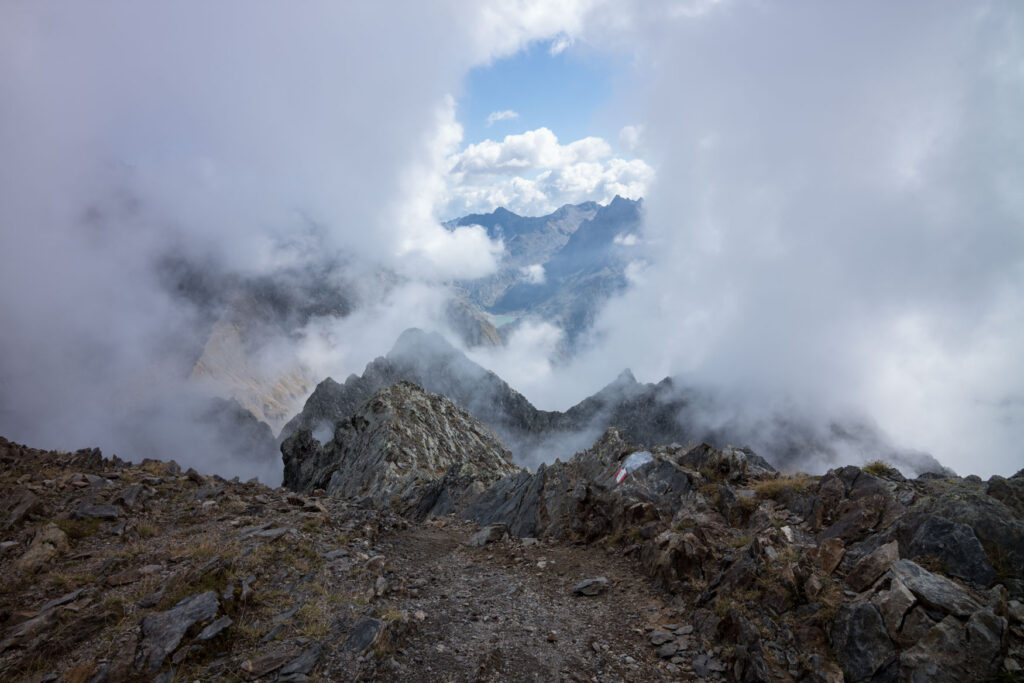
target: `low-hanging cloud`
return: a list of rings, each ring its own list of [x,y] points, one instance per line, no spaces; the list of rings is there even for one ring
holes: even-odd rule
[[[452,121],[453,101],[467,70],[514,51],[529,41],[576,30],[583,3],[548,9],[533,0],[496,0],[470,10],[455,2],[355,6],[313,1],[285,12],[270,3],[179,3],[157,6],[118,1],[85,7],[13,1],[0,8],[0,258],[0,434],[39,446],[69,448],[97,444],[126,458],[163,457],[222,473],[253,474],[243,463],[226,461],[216,436],[197,427],[197,387],[188,378],[215,321],[250,351],[281,349],[292,339],[288,326],[263,339],[269,327],[230,329],[229,310],[252,303],[235,293],[268,292],[262,284],[284,272],[347,273],[349,292],[370,328],[354,338],[380,347],[353,352],[359,360],[386,347],[380,339],[438,309],[444,280],[492,272],[501,246],[473,227],[448,232],[435,217],[448,156],[461,134]],[[320,362],[315,343],[299,338],[306,369]],[[321,293],[288,283],[272,295],[301,291],[314,300]],[[320,300],[304,330],[314,330],[317,310],[339,308]]]
[[[637,269],[632,290],[604,310],[591,353],[575,365],[581,384],[595,367],[628,365],[648,380],[675,373],[691,382],[731,388],[730,396],[746,397],[748,410],[770,412],[786,397],[805,412],[867,414],[900,444],[929,451],[957,471],[1008,474],[1019,468],[1020,443],[1024,440],[1024,366],[1016,349],[1024,348],[1024,135],[1017,119],[1024,108],[1024,12],[1017,3],[815,5],[725,2],[697,4],[674,17],[644,5],[631,17],[645,108],[644,137],[658,174],[646,198],[646,268]]]

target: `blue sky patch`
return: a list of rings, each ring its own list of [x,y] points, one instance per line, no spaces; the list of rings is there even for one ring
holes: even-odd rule
[[[615,64],[611,57],[570,47],[556,55],[550,54],[552,41],[538,41],[511,57],[471,70],[466,79],[463,94],[458,103],[457,117],[464,128],[464,144],[472,144],[487,139],[501,140],[507,135],[543,127],[550,128],[563,144],[591,135],[601,136],[611,141],[616,139],[618,130],[604,130],[596,115],[608,102],[611,95]],[[517,111],[518,117],[496,120],[488,126],[488,118],[493,112]]]

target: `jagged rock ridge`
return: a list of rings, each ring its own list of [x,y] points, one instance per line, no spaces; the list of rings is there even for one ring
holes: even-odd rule
[[[308,429],[300,429],[285,440],[281,448],[285,462],[284,485],[303,492],[321,488],[332,494],[351,499],[364,499],[379,507],[405,500],[418,510],[416,516],[448,513],[467,495],[475,495],[500,478],[517,470],[511,462],[511,455],[490,429],[443,396],[427,393],[409,382],[399,382],[375,393],[349,419],[336,422],[333,438],[321,447]]]
[[[319,383],[300,413],[287,423],[280,434],[282,440],[301,427],[315,431],[324,426],[331,430],[335,421],[349,417],[373,393],[396,382],[408,381],[449,398],[495,431],[521,464],[532,466],[585,449],[609,427],[618,427],[630,442],[650,445],[676,443],[748,444],[781,469],[809,469],[828,462],[837,464],[844,455],[859,452],[864,460],[883,459],[915,471],[944,471],[941,465],[928,455],[911,453],[891,447],[873,428],[853,421],[836,422],[823,426],[780,413],[754,423],[739,417],[709,422],[708,415],[729,414],[713,393],[683,386],[669,377],[656,384],[639,383],[627,369],[603,389],[563,412],[539,410],[498,376],[475,363],[437,334],[414,329],[404,331],[388,354],[369,363],[361,376],[352,374],[341,384],[329,378]]]

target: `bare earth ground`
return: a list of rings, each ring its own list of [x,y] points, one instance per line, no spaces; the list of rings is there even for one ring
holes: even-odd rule
[[[535,544],[526,547],[516,538],[478,548],[463,545],[474,525],[441,521],[414,526],[383,539],[380,546],[395,567],[415,585],[423,584],[416,597],[403,597],[394,602],[399,609],[426,613],[417,629],[400,642],[400,659],[411,667],[402,677],[415,681],[458,680],[665,680],[665,668],[646,641],[644,626],[657,624],[666,611],[662,600],[669,597],[640,576],[633,562],[596,547]],[[588,597],[573,595],[572,589],[582,578],[607,577],[613,586],[603,595]]]

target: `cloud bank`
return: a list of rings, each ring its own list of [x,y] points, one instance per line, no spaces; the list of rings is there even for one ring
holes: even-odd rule
[[[527,395],[553,396],[559,386],[599,386],[609,372],[594,378],[593,368],[629,366],[644,380],[677,373],[689,382],[727,388],[736,398],[733,410],[759,413],[785,404],[808,413],[865,413],[901,445],[927,450],[961,473],[1009,474],[1020,468],[1020,445],[1024,440],[1024,364],[1017,349],[1024,348],[1024,130],[1017,121],[1024,108],[1024,11],[1017,3],[818,5],[722,2],[693,4],[678,14],[643,3],[626,22],[597,15],[590,36],[613,30],[615,39],[634,44],[643,110],[645,146],[658,173],[646,197],[645,268],[633,271],[634,287],[604,311],[591,352],[548,388]]]
[[[485,140],[454,152],[448,157],[447,198],[445,212],[452,216],[491,211],[500,205],[522,215],[544,215],[565,204],[592,201],[606,203],[617,195],[632,198],[642,198],[654,177],[654,170],[642,159],[625,159],[614,155],[610,144],[600,137],[588,137],[562,145],[551,130],[543,127],[523,133],[508,135],[501,141]]]
[[[196,428],[194,387],[187,381],[192,365],[238,283],[254,288],[287,270],[327,272],[342,261],[366,331],[336,341],[334,360],[372,356],[389,346],[399,330],[437,311],[446,279],[483,275],[494,270],[501,247],[476,228],[447,231],[436,218],[452,141],[452,99],[469,69],[515,51],[529,41],[576,30],[583,4],[565,3],[549,10],[537,2],[500,0],[482,4],[401,2],[369,7],[316,1],[283,11],[269,3],[176,3],[158,6],[121,1],[84,6],[9,1],[0,9],[0,297],[0,434],[43,447],[75,448],[94,444],[128,458],[165,457],[209,471],[267,475],[222,459],[216,438]],[[313,363],[318,340],[300,350]],[[380,271],[393,274],[388,282],[372,280]],[[257,348],[267,340],[245,338]]]

